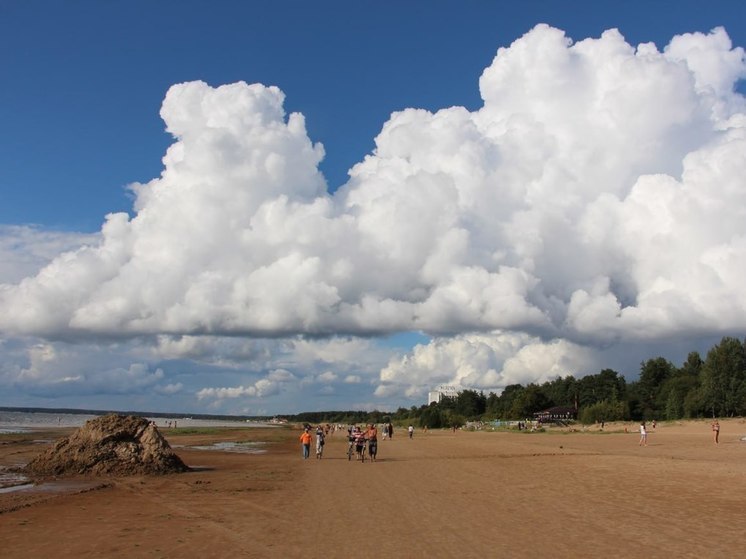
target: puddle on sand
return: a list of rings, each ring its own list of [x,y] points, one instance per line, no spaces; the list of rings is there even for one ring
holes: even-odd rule
[[[18,492],[49,493],[77,493],[108,486],[108,484],[94,481],[51,481],[39,484],[29,483],[23,483],[15,485],[2,487],[0,489],[0,494]]]
[[[34,484],[26,475],[16,471],[10,471],[4,468],[0,467],[0,494],[4,494],[25,491],[39,493],[67,493],[80,492],[105,486],[100,481],[82,480],[62,480],[50,481],[38,484]]]
[[[190,464],[189,468],[191,472],[198,472],[213,471],[215,468],[209,466],[195,465],[191,466]]]
[[[17,485],[7,486],[0,487],[0,494],[10,493],[19,491],[23,491],[31,489],[35,486],[33,483],[28,483],[22,484]]]
[[[190,449],[218,451],[239,453],[258,454],[262,454],[267,452],[267,450],[261,447],[267,443],[259,442],[218,442],[210,445],[185,447]]]
[[[18,488],[25,488],[33,485],[28,477],[16,471],[9,471],[3,468],[0,471],[0,493],[6,493],[18,490],[21,490]]]

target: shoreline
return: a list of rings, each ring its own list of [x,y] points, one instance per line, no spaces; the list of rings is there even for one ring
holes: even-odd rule
[[[0,413],[0,434],[10,434],[28,432],[35,430],[48,430],[64,428],[80,428],[89,420],[107,415],[107,413],[93,414],[81,411],[76,413],[58,413],[48,410],[32,412],[18,411],[8,411],[10,408],[1,408]],[[173,428],[186,427],[196,428],[205,427],[263,428],[277,426],[269,422],[251,421],[237,418],[233,419],[204,418],[184,417],[178,415],[160,415],[156,416],[142,415],[134,413],[108,412],[120,415],[137,415],[155,423],[162,430]]]

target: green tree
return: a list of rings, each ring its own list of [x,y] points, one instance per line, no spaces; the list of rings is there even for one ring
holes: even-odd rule
[[[550,406],[565,406],[572,407],[575,403],[575,399],[578,394],[578,382],[571,374],[563,378],[558,376],[556,379],[544,383],[541,387],[542,391],[547,399]]]
[[[745,407],[743,399],[744,390],[743,386],[746,375],[746,354],[743,344],[737,339],[730,337],[724,337],[720,343],[709,351],[702,368],[702,397],[707,410],[714,416],[726,416],[744,412]]]
[[[486,399],[486,406],[485,415],[493,419],[500,417],[499,412],[500,396],[493,392],[490,392]]]
[[[443,420],[443,414],[437,404],[432,404],[421,413],[419,420],[420,427],[426,427],[430,429],[436,429],[444,427]]]
[[[689,391],[684,398],[683,407],[683,417],[688,418],[701,417],[706,414],[706,404],[703,397],[703,392],[700,386],[700,389]]]
[[[687,360],[681,368],[677,370],[665,381],[660,389],[657,400],[663,404],[663,412],[666,419],[671,420],[687,417],[691,417],[690,413],[697,411],[690,409],[695,400],[691,400],[687,407],[687,398],[689,394],[698,392],[700,384],[698,372],[701,367],[701,361],[695,351]]]
[[[534,413],[547,408],[549,402],[539,386],[534,384],[529,384],[524,390],[519,393],[513,401],[510,412],[509,419],[518,419],[531,418]]]
[[[578,403],[580,408],[586,407],[601,401],[617,401],[625,398],[626,392],[626,382],[623,376],[619,375],[616,371],[609,369],[605,369],[597,374],[584,377],[577,382],[578,396]]]
[[[525,390],[523,386],[519,384],[513,384],[505,387],[505,388],[497,400],[494,410],[496,419],[510,419],[512,418],[511,414],[514,402]]]
[[[676,369],[670,362],[661,357],[657,357],[642,363],[639,380],[637,384],[637,391],[642,410],[643,417],[649,419],[654,419],[662,415],[666,402],[659,402],[659,395],[664,384],[673,374]]]
[[[463,426],[466,422],[466,418],[452,410],[446,410],[443,414],[442,423],[443,421],[442,427],[459,427]]]
[[[700,376],[704,362],[698,352],[693,351],[688,354],[686,361],[682,365],[679,371],[681,374],[697,378]]]
[[[604,400],[581,409],[579,416],[579,420],[584,424],[589,424],[598,423],[604,421],[613,421],[626,419],[628,416],[628,411],[626,402],[620,401],[615,401],[611,402]]]
[[[486,398],[483,393],[472,390],[463,390],[456,396],[454,410],[458,414],[468,418],[475,419],[482,416],[486,410]]]

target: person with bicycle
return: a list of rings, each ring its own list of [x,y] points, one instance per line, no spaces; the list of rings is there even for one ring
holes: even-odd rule
[[[366,433],[360,429],[356,427],[357,430],[354,432],[354,436],[355,448],[357,459],[364,462],[365,458],[366,442]]]

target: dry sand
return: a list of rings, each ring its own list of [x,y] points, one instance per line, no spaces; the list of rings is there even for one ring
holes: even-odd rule
[[[254,557],[357,558],[390,557],[642,557],[735,557],[744,555],[746,460],[746,423],[742,420],[722,421],[721,444],[713,445],[708,422],[663,423],[650,433],[648,447],[639,448],[635,424],[607,425],[606,433],[590,432],[517,433],[416,431],[413,441],[400,429],[392,440],[380,441],[378,463],[347,462],[344,436],[330,437],[322,460],[302,460],[297,431],[257,429],[227,430],[209,435],[164,433],[181,458],[196,471],[166,476],[88,479],[66,484],[67,490],[0,493],[0,554],[4,559],[38,557],[164,557],[171,558]],[[22,436],[5,436],[0,445],[0,466],[26,462],[45,447]],[[266,454],[240,454],[181,447],[220,441],[270,440]]]

